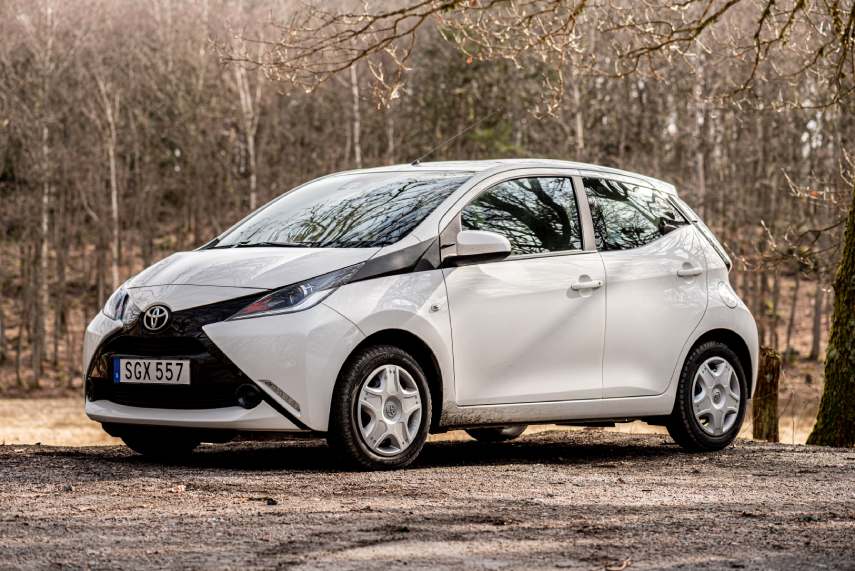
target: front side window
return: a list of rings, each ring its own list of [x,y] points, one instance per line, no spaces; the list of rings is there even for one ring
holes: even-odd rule
[[[665,194],[652,189],[607,179],[593,178],[584,178],[583,183],[589,201],[597,248],[601,250],[622,250],[640,247],[657,239],[678,225],[687,223],[684,217],[673,207]]]
[[[265,207],[233,229],[216,244],[215,248],[268,245],[318,247],[379,247],[393,244],[405,236],[421,222],[446,198],[471,177],[471,173],[448,173],[432,172],[416,174],[396,172],[335,175],[317,180],[289,193]]]
[[[573,187],[570,179],[561,177],[529,177],[502,182],[483,193],[463,209],[461,216],[462,229],[491,231],[503,235],[510,241],[512,255],[540,253],[582,249],[581,231]]]

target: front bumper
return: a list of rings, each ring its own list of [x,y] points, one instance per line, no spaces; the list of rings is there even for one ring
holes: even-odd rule
[[[124,326],[100,314],[87,327],[84,355],[86,371],[86,414],[101,423],[137,424],[260,431],[327,430],[330,401],[337,376],[346,358],[363,337],[352,323],[324,304],[299,313],[232,321],[225,320],[248,302],[244,298],[174,312],[168,325],[158,333],[146,332],[138,322]],[[185,386],[115,384],[112,379],[113,356],[191,359],[191,385]],[[249,409],[241,407],[236,397],[238,388],[249,384],[260,390],[264,401]],[[169,300],[156,300],[167,305]]]
[[[193,410],[148,408],[122,405],[106,400],[86,401],[86,414],[93,420],[104,423],[183,427],[190,428],[219,429],[230,429],[240,431],[297,431],[301,429],[283,416],[267,403],[263,402],[251,409],[234,406],[222,408]]]

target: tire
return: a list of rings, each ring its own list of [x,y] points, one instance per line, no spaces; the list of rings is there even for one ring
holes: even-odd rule
[[[481,442],[502,442],[514,440],[520,436],[526,429],[528,425],[512,425],[512,426],[471,429],[465,430],[471,437]]]
[[[172,429],[148,428],[142,428],[125,431],[119,435],[125,444],[135,452],[153,460],[168,461],[174,461],[183,459],[189,456],[200,443],[198,439],[188,432]]]
[[[333,394],[329,430],[327,437],[329,445],[350,465],[359,469],[376,470],[395,469],[405,467],[414,461],[426,442],[432,416],[431,397],[426,375],[415,358],[403,349],[392,345],[378,345],[365,348],[349,359],[342,371]]]
[[[690,451],[713,451],[723,449],[735,439],[743,422],[748,397],[746,376],[739,359],[735,352],[722,342],[709,341],[695,347],[688,355],[681,371],[674,407],[666,426],[673,440],[683,448]],[[734,394],[738,388],[738,402],[734,402]],[[705,374],[700,372],[702,367],[708,367]],[[695,399],[698,403],[696,414]]]

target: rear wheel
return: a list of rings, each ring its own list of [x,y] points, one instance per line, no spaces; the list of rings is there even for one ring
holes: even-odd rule
[[[194,435],[188,432],[174,429],[148,428],[124,430],[119,436],[128,447],[145,457],[157,460],[172,461],[179,460],[190,455],[200,442]]]
[[[379,345],[363,349],[346,364],[333,395],[328,441],[331,446],[342,454],[347,462],[363,469],[392,469],[407,466],[417,457],[427,438],[431,416],[431,398],[426,376],[415,358],[402,349],[391,345]]]
[[[688,356],[681,372],[674,408],[667,424],[669,434],[683,448],[696,451],[709,451],[722,449],[734,440],[742,425],[748,396],[746,378],[738,357],[726,344],[716,341],[710,341],[695,347]]]
[[[512,426],[471,429],[466,430],[467,434],[476,440],[483,442],[500,442],[513,440],[522,435],[528,425],[512,425]]]

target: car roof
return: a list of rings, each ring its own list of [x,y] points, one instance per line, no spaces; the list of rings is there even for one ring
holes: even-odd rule
[[[677,194],[674,185],[649,176],[614,168],[585,163],[550,159],[524,158],[516,159],[501,159],[423,162],[415,164],[399,164],[348,172],[429,172],[433,171],[479,173],[486,171],[492,171],[496,173],[522,168],[534,168],[541,167],[564,168],[607,175],[617,175],[641,180],[654,188],[670,194]]]

